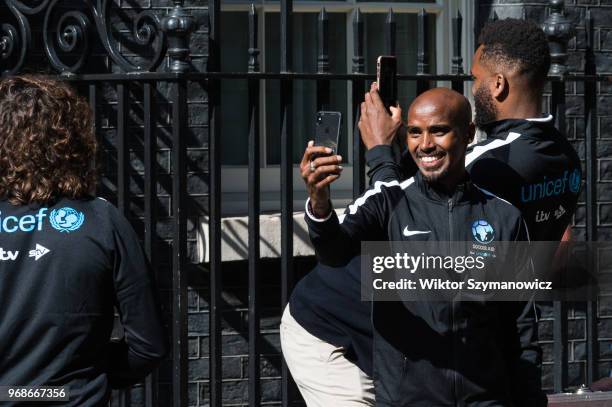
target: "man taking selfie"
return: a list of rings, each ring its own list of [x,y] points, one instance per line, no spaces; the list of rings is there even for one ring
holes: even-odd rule
[[[409,152],[420,170],[415,176],[403,182],[380,182],[349,206],[342,217],[338,218],[332,209],[328,185],[339,177],[341,170],[331,157],[311,159],[313,154],[323,152],[320,147],[308,146],[300,168],[309,193],[306,207],[306,222],[320,262],[333,266],[345,265],[360,252],[362,241],[471,241],[476,239],[472,231],[472,222],[477,219],[490,225],[495,241],[519,241],[528,239],[528,232],[517,208],[473,183],[465,168],[465,153],[474,133],[469,102],[461,95],[444,87],[425,92],[414,100],[409,110],[407,143]],[[374,340],[374,371],[377,406],[437,406],[462,404],[470,406],[545,405],[546,399],[540,388],[539,349],[535,341],[535,315],[532,303],[470,303],[450,301],[431,302],[375,302],[373,310]],[[407,228],[421,233],[406,233]]]
[[[466,163],[472,179],[476,178],[489,190],[507,199],[521,210],[529,227],[532,240],[559,240],[575,209],[580,182],[580,170],[579,159],[570,144],[552,125],[552,116],[541,118],[542,92],[550,63],[548,44],[544,34],[534,23],[509,19],[489,23],[483,28],[472,66],[475,81],[472,90],[475,96],[476,124],[487,133],[487,140],[469,148]],[[369,303],[360,302],[359,258],[355,258],[341,270],[319,265],[298,284],[291,299],[290,308],[300,326],[321,341],[332,344],[363,370],[364,383],[368,384],[367,377],[372,375],[370,347],[371,339]],[[391,106],[392,116],[388,115],[374,88],[362,105],[360,128],[363,141],[367,148],[366,157],[371,182],[402,180],[414,175],[414,164],[409,156],[404,164],[396,162],[391,146],[402,119],[400,110]],[[540,196],[547,186],[551,194]]]

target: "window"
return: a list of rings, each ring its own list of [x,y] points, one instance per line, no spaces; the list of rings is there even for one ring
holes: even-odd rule
[[[326,7],[329,19],[329,44],[330,72],[345,73],[352,71],[353,41],[353,15],[359,7],[364,18],[364,56],[366,63],[366,73],[376,73],[375,60],[378,55],[384,54],[384,24],[389,7],[393,7],[396,24],[396,43],[399,73],[412,74],[416,72],[417,13],[423,6],[436,17],[430,19],[430,68],[432,72],[450,72],[450,15],[457,12],[445,1],[367,1],[356,0],[328,2],[308,0],[294,1],[293,36],[293,70],[297,72],[316,72],[317,60],[317,17],[321,8]],[[247,80],[222,80],[222,148],[224,208],[227,214],[246,214],[247,168]],[[279,107],[280,84],[278,80],[262,80],[260,108],[262,208],[265,212],[278,210],[280,199],[280,120]],[[224,72],[246,72],[248,60],[248,13],[249,1],[229,0],[223,3],[221,43],[222,55],[221,67]],[[335,184],[334,196],[343,198],[337,205],[342,205],[351,198],[352,171],[351,160],[353,129],[351,86],[347,81],[330,81],[330,110],[340,111],[344,117],[339,152],[347,159],[343,176]],[[316,82],[312,80],[299,80],[294,82],[293,117],[293,162],[299,163],[307,142],[314,136],[314,119],[316,111]],[[263,1],[258,4],[260,61],[261,71],[278,72],[280,68],[279,34],[280,30],[279,1]],[[405,108],[415,96],[416,85],[409,81],[399,81],[399,103]],[[298,211],[304,197],[303,185],[296,166],[294,173],[295,207]],[[466,21],[465,8],[470,8],[469,0],[458,0]],[[470,30],[463,29],[463,38],[469,37]]]

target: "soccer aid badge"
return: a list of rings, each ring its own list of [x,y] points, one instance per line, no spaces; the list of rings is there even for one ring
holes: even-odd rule
[[[63,208],[52,210],[49,216],[50,222],[53,228],[59,231],[68,233],[76,230],[80,228],[84,221],[85,217],[83,213],[69,207],[63,207]]]
[[[482,219],[478,219],[471,224],[471,232],[474,240],[470,254],[473,255],[485,257],[497,257],[495,253],[496,249],[495,245],[489,245],[495,240],[495,230],[491,224],[486,220]]]
[[[491,243],[494,239],[494,230],[492,226],[485,220],[480,219],[473,222],[472,227],[472,235],[476,241],[482,244],[486,244]]]

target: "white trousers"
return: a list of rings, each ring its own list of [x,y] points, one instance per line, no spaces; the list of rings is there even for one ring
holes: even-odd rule
[[[283,314],[280,329],[280,335],[282,351],[288,367],[308,407],[359,407],[375,405],[375,397],[373,381],[358,367],[344,357],[344,348],[332,345],[312,335],[292,317],[287,304]]]

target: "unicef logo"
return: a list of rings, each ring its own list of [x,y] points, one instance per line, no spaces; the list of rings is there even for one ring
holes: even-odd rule
[[[76,230],[80,228],[84,221],[85,215],[81,212],[77,211],[72,208],[68,207],[64,207],[60,209],[52,210],[49,216],[50,222],[53,228],[62,232],[66,232],[68,233]]]
[[[581,172],[579,169],[575,169],[571,174],[569,178],[569,187],[571,192],[574,193],[578,193],[580,189],[581,185]]]
[[[485,220],[480,220],[474,221],[471,228],[474,239],[480,243],[484,244],[488,244],[494,240],[494,228]]]

